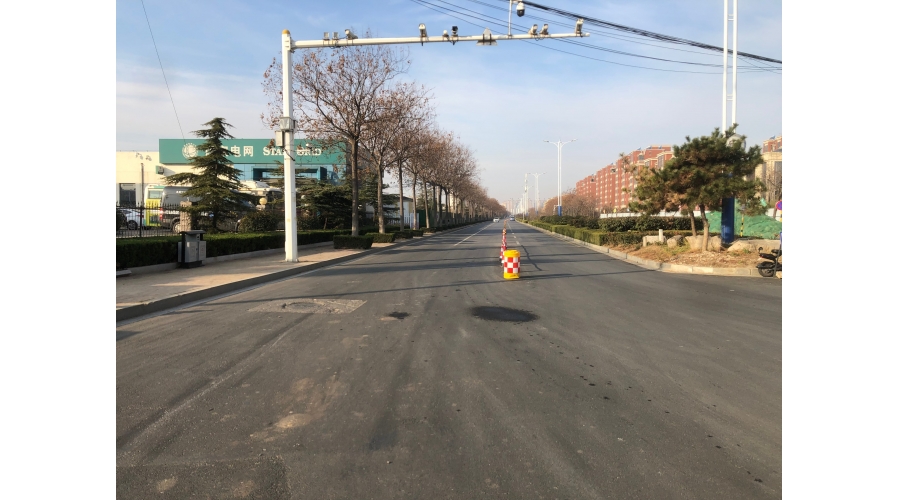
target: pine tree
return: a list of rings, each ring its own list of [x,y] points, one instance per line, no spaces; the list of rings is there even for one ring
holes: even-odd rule
[[[665,164],[665,176],[668,194],[689,210],[698,207],[703,225],[702,251],[707,251],[709,236],[709,221],[706,216],[707,211],[721,211],[723,198],[734,197],[747,207],[749,214],[760,210],[760,201],[756,194],[763,190],[762,183],[751,178],[756,166],[763,162],[759,145],[746,148],[746,136],[736,135],[736,124],[722,133],[717,127],[711,135],[692,139],[687,136],[684,144],[673,148],[673,159]]]
[[[252,196],[237,191],[241,188],[239,170],[233,167],[233,163],[228,157],[234,154],[222,145],[222,140],[234,138],[227,129],[231,127],[224,119],[217,117],[204,124],[209,128],[198,130],[192,133],[206,141],[198,147],[198,154],[189,161],[195,172],[177,173],[166,178],[165,183],[172,185],[187,185],[191,187],[184,193],[185,197],[199,199],[192,206],[183,209],[191,214],[204,216],[202,220],[211,219],[211,229],[216,232],[226,218],[236,219],[239,212],[245,210]]]

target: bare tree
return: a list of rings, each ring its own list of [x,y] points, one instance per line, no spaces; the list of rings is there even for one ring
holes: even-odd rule
[[[403,204],[403,168],[410,160],[419,141],[419,136],[430,124],[434,113],[431,106],[429,93],[424,87],[411,84],[399,84],[385,93],[386,101],[384,112],[386,119],[382,121],[381,130],[373,132],[373,138],[381,135],[382,139],[373,141],[373,145],[381,147],[376,151],[380,159],[378,164],[384,168],[379,174],[383,178],[384,171],[389,169],[397,174],[400,193],[400,221],[403,228],[405,211]],[[383,215],[380,219],[381,228],[383,233]]]
[[[298,122],[298,128],[308,135],[322,141],[324,146],[341,150],[349,160],[352,192],[352,235],[359,235],[359,189],[360,143],[383,116],[378,107],[383,105],[382,90],[398,75],[406,71],[409,63],[399,50],[388,46],[372,45],[304,51],[301,59],[292,69],[295,118]],[[281,105],[281,63],[274,59],[264,74],[263,89],[269,100],[267,112],[261,116],[262,120],[273,128],[282,112]]]

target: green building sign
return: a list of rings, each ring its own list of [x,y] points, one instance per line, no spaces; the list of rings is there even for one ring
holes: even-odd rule
[[[270,139],[230,139],[222,141],[224,147],[230,150],[233,154],[228,158],[235,164],[274,164],[278,162],[282,162],[284,157],[282,148],[270,147]],[[319,141],[308,139],[294,139],[293,157],[299,165],[341,165],[346,164],[343,153],[338,151],[326,151],[319,145]],[[194,139],[159,139],[159,153],[160,163],[170,165],[189,164],[191,158],[205,153],[198,148],[206,141]]]

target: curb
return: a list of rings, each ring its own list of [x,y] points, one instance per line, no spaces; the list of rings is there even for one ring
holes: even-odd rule
[[[532,228],[559,239],[589,248],[599,253],[605,253],[615,258],[649,270],[653,270],[667,273],[724,276],[734,276],[763,278],[758,273],[754,273],[752,268],[719,268],[662,263],[630,255],[626,252],[617,251],[603,246],[597,245],[579,240],[534,226],[528,225]]]
[[[318,269],[366,257],[372,254],[407,245],[425,238],[411,238],[404,241],[395,243],[390,246],[371,249],[354,254],[254,277],[188,292],[153,301],[151,301],[116,309],[116,323],[160,312],[193,302],[286,278]],[[462,227],[434,234],[448,234],[470,226]]]

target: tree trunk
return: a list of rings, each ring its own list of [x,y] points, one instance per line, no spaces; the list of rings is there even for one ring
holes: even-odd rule
[[[383,169],[379,166],[377,169],[377,214],[379,229],[379,233],[384,234],[385,230],[383,203],[382,190],[383,192]]]
[[[404,211],[403,190],[402,171],[402,167],[398,164],[398,176],[400,199],[400,209],[399,213],[400,219],[400,228],[401,230],[405,229]],[[412,224],[410,228],[412,229]]]
[[[703,238],[701,248],[701,252],[705,252],[708,250],[709,230],[709,222],[706,216],[705,210],[705,206],[703,204],[699,205],[701,215],[701,219],[703,223]]]
[[[424,202],[425,206],[424,206],[426,218],[426,228],[432,228],[430,217],[428,194],[427,182],[423,180],[423,188]]]
[[[358,141],[353,139],[351,146],[351,179],[352,201],[351,232],[352,236],[359,236],[359,214],[358,205],[359,197],[358,174]]]
[[[432,187],[432,192],[435,204],[435,213],[436,217],[435,226],[438,228],[441,224],[443,216],[443,209],[440,196],[441,192],[434,184]]]
[[[696,237],[697,235],[696,227],[696,223],[694,215],[692,208],[689,212],[689,217],[691,224],[692,236]]]
[[[417,209],[416,184],[417,180],[415,176],[413,176],[412,188],[413,210],[413,222],[411,225],[411,229],[419,229],[418,222]]]

